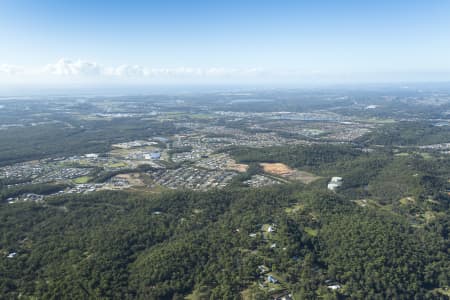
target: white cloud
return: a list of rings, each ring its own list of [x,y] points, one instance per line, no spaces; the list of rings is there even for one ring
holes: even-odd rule
[[[0,65],[0,73],[2,73],[8,75],[15,75],[20,74],[24,72],[24,68],[17,66],[5,64],[1,64],[3,65]]]
[[[93,76],[102,75],[103,71],[103,67],[98,64],[94,62],[88,62],[80,60],[74,61],[66,59],[60,59],[54,64],[49,64],[43,68],[43,73],[54,75],[63,76]]]
[[[148,76],[148,70],[144,67],[137,65],[121,65],[121,66],[114,68],[113,67],[107,68],[105,74],[107,75],[121,77],[130,77],[134,78],[139,77],[144,77]]]
[[[73,83],[77,84],[116,83],[175,83],[212,82],[216,83],[227,82],[255,82],[271,80],[278,80],[281,82],[288,80],[301,80],[311,76],[311,72],[303,72],[295,70],[279,70],[259,68],[240,68],[218,67],[205,68],[189,67],[161,68],[155,68],[138,65],[132,65],[126,64],[115,66],[107,66],[94,62],[87,61],[79,59],[77,60],[66,59],[62,58],[54,63],[39,67],[23,67],[8,65],[0,65],[0,79],[5,83],[11,82],[22,83],[51,84],[68,84]]]
[[[261,83],[280,84],[292,83],[296,84],[303,83],[336,83],[388,81],[404,81],[437,80],[449,80],[450,72],[415,72],[403,73],[399,72],[355,73],[338,73],[327,70],[320,71],[316,70],[282,69],[247,68],[216,67],[206,68],[187,67],[167,68],[155,68],[150,66],[132,65],[126,64],[115,66],[105,66],[95,62],[80,60],[60,59],[54,63],[43,66],[27,67],[8,64],[0,64],[0,85],[48,85],[53,86],[57,85],[64,86],[76,85],[117,84],[160,84],[173,83],[177,84],[204,83]]]
[[[29,79],[35,78],[40,79],[49,78],[65,80],[80,80],[87,79],[91,81],[95,79],[104,81],[117,79],[132,80],[151,81],[176,79],[181,80],[190,79],[194,80],[199,79],[205,80],[210,79],[251,78],[263,76],[271,73],[261,68],[227,68],[221,67],[203,68],[187,67],[165,68],[151,68],[139,65],[131,65],[125,64],[117,66],[105,66],[98,63],[81,60],[72,60],[63,58],[54,63],[46,65],[42,67],[30,68],[8,65],[0,65],[0,75],[11,75],[19,79],[20,76]]]
[[[80,60],[73,61],[68,59],[59,59],[56,63],[47,65],[41,69],[39,73],[46,75],[65,77],[75,77],[79,78],[86,77],[92,79],[92,77],[98,77],[104,79],[124,78],[127,79],[165,79],[176,78],[180,79],[187,78],[214,78],[218,79],[232,77],[248,77],[257,76],[263,74],[264,70],[260,68],[236,69],[238,68],[195,68],[189,67],[167,68],[149,68],[138,65],[128,65],[126,64],[115,67],[111,66],[104,66],[97,63]],[[27,73],[37,73],[31,70]]]

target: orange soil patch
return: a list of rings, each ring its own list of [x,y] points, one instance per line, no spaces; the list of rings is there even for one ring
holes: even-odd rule
[[[264,172],[284,177],[288,179],[301,181],[306,184],[308,184],[320,178],[320,177],[308,172],[296,170],[291,168],[283,163],[263,163],[259,164],[263,167]]]
[[[239,164],[232,162],[227,165],[227,169],[234,170],[242,173],[247,171],[248,167],[248,165],[244,164]]]
[[[282,163],[262,163],[260,164],[263,168],[264,172],[282,176],[288,176],[293,174],[294,172],[294,170],[290,168],[286,165]]]

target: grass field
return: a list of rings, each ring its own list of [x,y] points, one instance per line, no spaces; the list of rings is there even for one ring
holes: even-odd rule
[[[402,205],[404,205],[415,204],[416,202],[414,198],[412,197],[405,197],[399,200]]]
[[[75,178],[73,181],[74,183],[79,184],[84,184],[88,182],[93,178],[89,176],[83,176],[81,177]]]
[[[126,163],[122,162],[119,162],[115,163],[108,164],[105,166],[112,168],[119,168],[126,167],[127,165]]]
[[[185,297],[186,300],[209,300],[210,298],[210,288],[206,286],[199,286],[201,287],[197,287],[192,293]]]
[[[296,204],[291,207],[286,208],[285,211],[287,213],[294,213],[303,211],[304,207],[304,205],[302,204]]]
[[[319,230],[315,229],[309,227],[305,227],[305,229],[304,229],[307,234],[314,237],[317,236],[318,232],[318,231]]]

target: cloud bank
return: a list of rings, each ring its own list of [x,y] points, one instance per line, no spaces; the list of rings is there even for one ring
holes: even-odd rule
[[[50,64],[44,67],[41,72],[44,74],[47,74],[59,76],[96,76],[100,75],[104,73],[103,67],[98,64],[94,62],[88,62],[80,60],[73,61],[66,59],[60,59],[54,64]]]
[[[195,68],[189,67],[167,68],[151,68],[138,65],[130,65],[126,64],[117,66],[106,66],[93,62],[81,60],[73,60],[62,58],[55,63],[36,68],[29,68],[4,64],[0,66],[0,77],[2,80],[9,79],[31,80],[35,79],[37,81],[50,79],[65,82],[70,81],[81,82],[79,81],[101,82],[116,81],[118,80],[143,82],[179,80],[185,79],[190,80],[206,80],[210,79],[214,80],[229,79],[251,79],[262,76],[268,73],[263,68],[249,68],[245,69],[231,68]]]
[[[166,68],[154,68],[138,65],[125,64],[116,66],[107,66],[94,62],[61,58],[54,63],[39,67],[29,67],[6,64],[0,64],[0,85],[43,85],[47,86],[86,85],[121,85],[136,84],[140,85],[155,84],[206,84],[210,83],[217,84],[251,84],[255,83],[272,85],[277,84],[313,84],[346,83],[384,82],[433,81],[450,81],[450,72],[381,72],[341,73],[325,72],[318,70],[279,70],[259,68],[230,68],[222,67],[202,68],[188,67]]]

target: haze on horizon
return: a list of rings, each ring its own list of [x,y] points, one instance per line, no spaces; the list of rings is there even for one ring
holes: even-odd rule
[[[84,85],[95,86],[170,84],[285,84],[296,85],[342,83],[432,81],[450,81],[450,2],[444,0],[412,1],[209,1],[74,1],[70,3],[59,1],[4,0],[0,4],[0,88],[23,86],[67,87]]]

